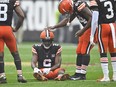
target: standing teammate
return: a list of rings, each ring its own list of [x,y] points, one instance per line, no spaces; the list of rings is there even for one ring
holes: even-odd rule
[[[61,14],[66,15],[66,18],[65,18],[60,22],[56,25],[51,27],[53,29],[60,27],[62,27],[68,25],[77,17],[80,22],[83,26],[83,29],[82,29],[78,31],[77,31],[75,35],[77,36],[81,36],[79,38],[79,40],[78,46],[76,50],[77,55],[76,62],[76,68],[77,68],[74,75],[69,78],[72,80],[85,80],[86,78],[86,70],[90,60],[90,51],[93,46],[90,43],[90,33],[91,17],[92,15],[90,10],[87,4],[84,2],[76,0],[74,2],[71,0],[63,0],[59,3],[59,7],[58,8]]]
[[[112,79],[114,81],[116,81],[116,26],[115,22],[116,14],[115,15],[116,11],[116,0],[96,0],[96,1],[98,5],[99,16],[98,23],[99,24],[98,27],[98,41],[100,53],[100,58],[101,56],[100,60],[103,73],[104,77],[98,80],[99,81],[110,81],[109,76],[108,62],[108,58],[107,55],[108,51],[109,51],[111,58],[111,62],[113,70],[113,74]]]
[[[13,31],[15,32],[19,29],[23,22],[24,18],[24,14],[20,6],[15,4],[20,4],[15,0],[0,0],[0,83],[5,83],[7,82],[6,79],[4,67],[4,42],[9,49],[14,59],[14,61],[17,71],[17,78],[18,82],[22,82],[23,83],[27,82],[24,78],[22,74],[21,60],[19,55],[16,43],[16,40],[14,36]],[[13,12],[14,10],[17,14],[19,18],[15,28],[12,28],[11,24],[12,24],[11,20],[12,21]]]
[[[57,44],[53,44],[54,35],[53,32],[52,32],[48,30],[45,30],[41,32],[40,37],[42,41],[42,43],[40,44],[36,44],[32,46],[32,54],[33,54],[32,58],[31,65],[34,70],[34,74],[33,74],[36,79],[39,80],[45,81],[49,79],[52,79],[60,81],[62,80],[66,80],[69,76],[68,74],[63,74],[65,73],[65,69],[61,68],[61,59],[62,61],[61,56],[62,48],[61,46]]]

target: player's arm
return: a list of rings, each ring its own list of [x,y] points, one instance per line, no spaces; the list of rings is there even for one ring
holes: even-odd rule
[[[14,10],[15,10],[15,11],[18,16],[18,21],[14,30],[12,31],[16,32],[21,26],[23,22],[25,17],[24,14],[24,13],[21,7],[20,6],[16,6]]]
[[[38,61],[36,60],[38,60],[38,56],[36,51],[34,47],[32,47],[32,55],[31,66],[33,70],[36,66],[37,67],[36,65]]]
[[[51,26],[48,28],[55,29],[57,28],[57,29],[61,27],[68,26],[74,18],[73,18],[68,14],[66,14],[64,19],[57,24],[53,26]],[[70,19],[71,17],[71,21]]]
[[[75,36],[81,36],[87,29],[91,27],[92,14],[89,8],[88,7],[84,7],[86,8],[83,8],[80,12],[88,21],[86,25],[84,26],[86,27],[82,27],[84,28],[76,32]]]
[[[32,55],[31,66],[33,70],[35,67],[38,67],[36,66],[38,58],[37,54],[33,54],[35,53],[32,54],[33,56]]]
[[[69,19],[67,18],[65,18],[57,24],[53,26],[49,27],[52,29],[56,29],[57,27],[57,29],[61,27],[63,27],[67,25]]]
[[[60,47],[56,55],[55,60],[55,64],[52,68],[51,66],[51,71],[56,69],[60,67],[61,65],[61,52],[62,48]]]
[[[94,45],[94,41],[93,43],[95,33],[98,26],[98,20],[99,12],[97,11],[93,11],[92,16],[91,29],[90,42],[90,43]]]
[[[38,68],[36,64],[38,63],[38,55],[33,45],[32,50],[32,55],[31,66],[34,71],[32,72],[37,73],[41,73],[43,72],[39,69]]]
[[[92,14],[92,13],[88,7],[84,7],[86,8],[82,9],[81,13],[82,13],[85,18],[86,16],[86,18],[88,21],[84,28],[82,30],[86,31],[87,29],[91,27]]]

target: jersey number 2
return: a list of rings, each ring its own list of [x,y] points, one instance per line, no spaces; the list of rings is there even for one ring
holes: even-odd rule
[[[8,6],[5,4],[0,4],[0,21],[6,21],[7,19],[7,14]]]
[[[112,4],[110,1],[108,1],[104,3],[104,6],[107,7],[108,5],[107,11],[111,14],[107,14],[106,17],[108,19],[115,17],[114,16],[113,10],[112,7],[113,9]]]
[[[43,62],[43,66],[46,67],[51,67],[51,59],[45,59]]]

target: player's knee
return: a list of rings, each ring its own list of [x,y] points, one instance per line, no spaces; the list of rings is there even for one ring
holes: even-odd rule
[[[63,74],[65,73],[65,69],[64,68],[60,68],[58,72],[58,73]]]

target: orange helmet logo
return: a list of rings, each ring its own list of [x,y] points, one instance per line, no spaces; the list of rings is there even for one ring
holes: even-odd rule
[[[59,4],[58,9],[61,14],[70,13],[70,15],[73,11],[73,1],[71,0],[61,0]]]
[[[47,40],[51,39],[54,39],[54,33],[52,31],[48,30],[45,30],[41,32],[40,37],[42,39],[47,39],[45,40],[49,39]]]

